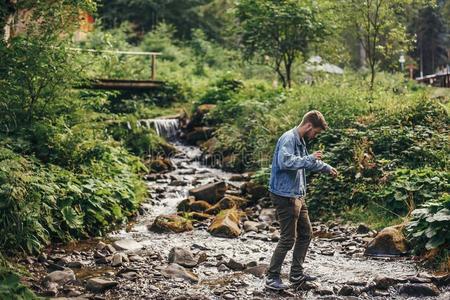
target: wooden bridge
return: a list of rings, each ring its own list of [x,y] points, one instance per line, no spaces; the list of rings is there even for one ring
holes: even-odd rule
[[[148,90],[157,88],[163,85],[164,81],[156,80],[156,60],[157,56],[163,54],[159,52],[149,52],[127,51],[103,50],[88,49],[78,48],[69,48],[69,50],[76,51],[99,53],[123,54],[126,55],[138,55],[151,56],[151,78],[147,80],[116,79],[93,79],[90,83],[84,84],[81,88],[95,89],[114,90]]]
[[[417,82],[426,84],[431,85],[437,87],[441,87],[450,88],[450,73],[448,69],[445,71],[434,74],[428,75],[421,77],[416,78]]]

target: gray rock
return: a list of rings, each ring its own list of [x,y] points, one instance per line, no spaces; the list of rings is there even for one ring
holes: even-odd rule
[[[103,257],[96,259],[95,258],[95,263],[98,264],[107,264],[111,262],[112,260],[112,256],[105,256],[107,257]]]
[[[270,240],[274,242],[278,242],[280,238],[280,233],[277,229],[277,231],[275,231],[271,234],[270,239]]]
[[[55,297],[58,293],[58,283],[54,282],[47,282],[45,285],[45,289],[42,294],[42,296],[49,297]]]
[[[48,257],[46,253],[44,252],[40,254],[37,259],[39,261],[37,262],[43,263],[47,261]]]
[[[95,293],[100,293],[106,290],[116,287],[118,284],[118,282],[104,279],[99,277],[95,277],[97,278],[92,278],[87,281],[86,289]]]
[[[192,253],[188,250],[179,247],[175,247],[170,250],[168,261],[169,259],[169,263],[173,263],[186,267],[191,268],[196,266],[198,262],[194,258]]]
[[[251,261],[247,263],[246,266],[248,268],[255,267],[259,264],[258,263],[257,261]]]
[[[126,257],[127,256],[123,253],[118,252],[113,255],[111,263],[111,266],[115,267],[122,266],[124,261],[125,261]]]
[[[384,290],[389,288],[389,287],[394,285],[400,282],[401,281],[397,278],[395,278],[384,276],[378,276],[373,280],[377,289],[381,289]]]
[[[131,280],[132,280],[138,277],[138,273],[134,272],[124,272],[126,273],[121,273],[119,276],[126,279]]]
[[[258,227],[259,223],[258,222],[250,221],[245,221],[243,225],[244,231],[247,232],[251,231],[258,232]]]
[[[319,252],[323,255],[328,256],[334,256],[335,252],[334,250],[322,250]]]
[[[63,293],[68,297],[72,297],[70,298],[81,296],[82,294],[82,292],[78,290],[75,289],[75,287],[66,287],[68,288],[64,288]],[[76,298],[76,300],[80,300],[83,298]]]
[[[116,247],[115,249],[112,245],[108,244],[107,244],[104,249],[110,254],[112,254],[116,252]]]
[[[145,260],[144,258],[138,255],[131,255],[128,257],[131,262],[141,262]]]
[[[354,289],[353,287],[348,285],[343,285],[345,286],[342,286],[338,293],[338,295],[343,296],[350,296],[354,294]]]
[[[101,241],[96,245],[96,249],[101,251],[102,250],[106,247],[106,243],[105,243]]]
[[[66,270],[60,271],[61,270],[51,272],[46,276],[45,277],[43,281],[46,282],[53,282],[62,284],[69,281],[74,280],[76,279],[75,274],[71,269],[64,269]]]
[[[273,208],[265,208],[261,210],[259,217],[260,220],[270,225],[271,224],[276,220],[276,210]]]
[[[357,229],[358,230],[356,230],[358,234],[366,234],[370,232],[370,228],[366,225],[364,224],[360,224]]]
[[[247,266],[243,263],[237,262],[236,260],[232,259],[229,260],[229,261],[225,263],[226,266],[231,269],[235,271],[241,271],[245,269],[246,267]]]
[[[252,267],[250,267],[244,270],[244,273],[252,274],[254,276],[260,278],[264,278],[268,268],[268,264],[259,264],[259,265]]]
[[[180,278],[193,282],[197,283],[199,280],[198,276],[190,271],[187,270],[183,267],[177,264],[170,264],[170,265],[161,271],[161,272],[165,277],[172,278]]]
[[[211,204],[216,204],[219,200],[223,198],[227,189],[227,185],[224,181],[220,181],[222,182],[213,183],[200,186],[193,189],[189,190],[189,195],[195,196],[194,197],[198,200],[204,200],[210,203]]]
[[[229,268],[224,264],[220,264],[217,268],[219,272],[227,272],[232,270]]]
[[[70,268],[74,268],[77,269],[82,267],[83,265],[83,263],[79,261],[73,261],[69,262],[65,265]]]
[[[400,286],[399,291],[400,294],[405,294],[409,296],[417,297],[430,296],[438,296],[440,293],[439,289],[433,284],[427,283],[413,283],[409,284],[404,284]]]
[[[104,258],[106,255],[99,251],[95,251],[93,255],[94,258],[96,259],[100,258]]]
[[[132,239],[125,239],[123,240],[115,241],[113,244],[114,248],[119,251],[133,251],[138,250],[142,248],[142,245],[136,241]]]

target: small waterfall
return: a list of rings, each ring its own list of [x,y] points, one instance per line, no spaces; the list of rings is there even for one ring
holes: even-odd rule
[[[144,126],[149,129],[153,126],[153,127],[158,135],[167,138],[171,138],[176,136],[179,126],[179,120],[174,118],[172,119],[158,118],[156,119],[151,119],[139,120],[138,122],[138,126]]]

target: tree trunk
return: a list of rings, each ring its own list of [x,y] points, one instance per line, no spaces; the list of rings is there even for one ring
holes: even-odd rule
[[[287,63],[285,67],[286,71],[286,79],[287,87],[290,88],[291,88],[291,82],[292,84],[291,75],[291,65],[292,67],[291,63]]]
[[[371,75],[370,86],[370,90],[373,90],[375,77],[376,75],[375,65],[373,64],[370,65],[371,69]]]
[[[287,84],[286,79],[283,73],[281,72],[280,67],[281,66],[277,66],[276,69],[276,71],[282,83],[283,88],[286,88]]]
[[[2,9],[6,10],[4,11],[5,15],[3,16],[4,18],[5,19],[1,21],[1,26],[3,27],[1,33],[3,39],[8,43],[9,39],[13,36],[14,24],[14,22],[16,10],[15,3],[16,5],[16,0],[7,0],[6,3],[5,7]]]

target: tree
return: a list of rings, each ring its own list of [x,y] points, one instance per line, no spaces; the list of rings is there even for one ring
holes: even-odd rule
[[[242,0],[236,4],[236,15],[239,25],[240,42],[244,49],[244,57],[247,59],[256,58],[261,61],[266,58],[280,78],[284,87],[291,87],[292,77],[291,75],[294,62],[301,56],[306,57],[311,43],[321,41],[326,34],[325,27],[318,17],[318,9],[312,4],[306,4],[302,1],[292,0],[270,0],[266,1],[252,0]]]
[[[336,8],[340,10],[340,13],[362,46],[364,50],[366,62],[369,67],[371,76],[369,89],[373,89],[376,72],[378,64],[384,59],[389,59],[406,50],[412,39],[406,32],[406,25],[402,17],[406,9],[414,0],[341,0],[336,3]]]
[[[135,25],[135,30],[142,35],[154,29],[161,23],[166,23],[175,26],[176,30],[176,37],[184,39],[190,38],[193,29],[201,29],[206,33],[208,37],[222,42],[222,31],[227,17],[222,13],[231,6],[231,0],[129,0],[109,0],[101,2],[105,3],[99,9],[99,14],[106,28],[112,28],[117,27],[122,23],[127,21]]]
[[[447,50],[450,46],[450,42],[448,29],[448,25],[446,24],[441,12],[444,3],[440,2],[438,6],[428,5],[420,10],[416,19],[412,25],[413,31],[417,37],[416,47],[412,53],[412,55],[420,61],[421,70],[424,75],[435,73],[437,67],[447,64],[448,60],[448,55]]]
[[[56,118],[59,112],[70,109],[72,104],[68,100],[71,85],[77,77],[73,67],[70,63],[70,54],[64,49],[74,30],[79,27],[79,10],[92,11],[96,8],[92,0],[60,0],[56,1],[15,1],[13,18],[19,18],[18,13],[22,11],[29,14],[20,31],[13,31],[8,40],[0,39],[0,108],[0,131],[11,132],[23,126],[30,126],[34,120]]]

